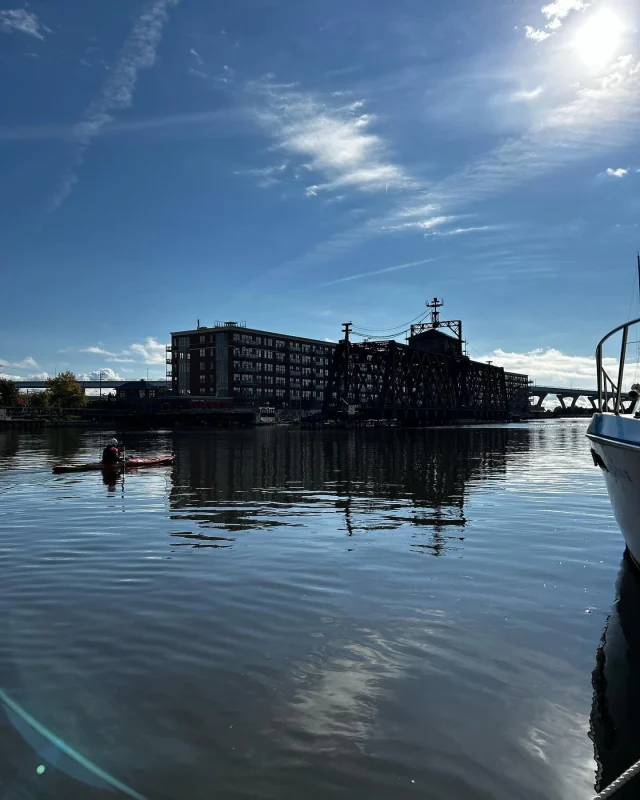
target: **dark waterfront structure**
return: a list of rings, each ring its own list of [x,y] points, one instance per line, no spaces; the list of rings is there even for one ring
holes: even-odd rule
[[[319,410],[322,406],[334,345],[323,341],[247,328],[245,323],[223,322],[211,327],[199,326],[192,330],[173,332],[171,345],[167,349],[167,363],[171,369],[167,374],[171,380],[172,394],[227,399],[254,407],[269,406],[299,410]]]
[[[354,343],[349,340],[351,323],[344,323],[345,338],[337,345],[330,371],[323,410],[326,418],[350,417],[355,420],[395,420],[402,424],[432,424],[466,421],[505,421],[528,411],[528,376],[505,372],[502,368],[469,359],[464,353],[461,320],[439,320],[440,301],[435,298],[427,307],[431,309],[430,321],[412,325],[405,345],[394,340]]]

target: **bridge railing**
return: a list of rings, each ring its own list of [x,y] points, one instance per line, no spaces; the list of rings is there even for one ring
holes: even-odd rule
[[[600,411],[612,410],[617,415],[624,411],[621,400],[629,330],[632,326],[640,323],[640,317],[617,327],[608,333],[597,345],[596,352],[597,383],[599,407]],[[603,349],[606,342],[621,331],[621,345],[617,373],[614,380],[608,373],[604,366],[603,359]],[[609,404],[613,400],[613,409],[609,409]]]

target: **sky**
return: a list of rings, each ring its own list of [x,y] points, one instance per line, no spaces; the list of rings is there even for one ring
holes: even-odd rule
[[[434,295],[444,299],[443,318],[461,319],[470,354],[556,385],[595,385],[593,351],[602,334],[640,312],[635,260],[640,238],[640,6],[635,0],[553,0],[549,3],[486,0],[305,2],[259,0],[213,3],[209,0],[32,0],[27,4],[0,0],[0,360],[2,374],[25,378],[70,369],[82,375],[162,378],[169,332],[234,319],[260,329],[338,341],[343,321],[371,330],[401,330]]]

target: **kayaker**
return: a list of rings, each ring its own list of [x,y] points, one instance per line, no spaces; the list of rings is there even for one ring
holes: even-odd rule
[[[102,458],[102,465],[116,465],[120,460],[120,453],[118,440],[116,438],[112,438],[107,444],[103,451]]]

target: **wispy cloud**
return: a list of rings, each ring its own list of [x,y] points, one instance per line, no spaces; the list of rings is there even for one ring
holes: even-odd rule
[[[429,231],[447,223],[455,221],[459,217],[442,215],[434,216],[428,216],[428,212],[423,212],[418,208],[415,215],[423,218],[406,220],[407,213],[403,211],[398,214],[394,214],[391,222],[380,227],[381,232],[392,232],[413,230]],[[426,208],[433,208],[429,206]]]
[[[38,17],[32,12],[22,9],[0,10],[0,31],[7,33],[19,32],[42,40],[44,39],[44,33],[50,33],[51,31],[39,22]]]
[[[191,48],[189,52],[200,66],[203,66],[205,62],[204,61],[201,57],[199,53],[193,48]]]
[[[0,364],[3,367],[18,369],[22,370],[27,369],[38,369],[39,367],[35,360],[30,355],[20,361],[13,362],[0,358]]]
[[[235,175],[247,175],[258,179],[257,186],[264,189],[282,183],[282,175],[288,166],[287,161],[283,163],[262,168],[249,169],[236,171]]]
[[[376,119],[373,115],[362,113],[363,101],[356,101],[346,105],[331,105],[308,93],[300,92],[290,85],[277,84],[268,78],[253,84],[252,90],[262,101],[255,110],[255,118],[269,133],[278,148],[297,160],[315,180],[306,187],[306,195],[312,196],[321,192],[349,188],[360,191],[383,191],[407,185],[411,180],[402,167],[392,161],[387,145],[380,136],[371,131]]]
[[[108,356],[114,356],[117,354],[106,350],[101,347],[97,346],[91,346],[81,350],[81,352],[93,354],[98,354]]]
[[[482,226],[474,226],[462,228],[463,227],[442,231],[434,231],[424,235],[426,236],[445,236],[443,237],[453,236],[470,233],[491,231],[500,230],[504,226],[494,225],[486,225]]]
[[[618,178],[623,178],[628,174],[629,170],[626,168],[607,168],[603,175],[607,177]]]
[[[357,273],[320,284],[320,286],[329,286],[337,284],[370,277],[381,274],[398,271],[414,267],[432,262],[436,259],[430,258],[421,260],[392,266],[364,273]]]
[[[515,101],[530,101],[535,99],[541,96],[543,92],[543,86],[539,86],[534,89],[530,90],[520,90],[515,92],[511,95],[511,99]]]
[[[131,107],[139,70],[151,68],[155,62],[157,48],[161,40],[163,28],[168,18],[169,9],[178,4],[181,0],[153,0],[141,14],[124,45],[119,58],[104,85],[99,98],[89,106],[82,121],[74,127],[72,137],[77,146],[71,166],[52,202],[52,210],[60,206],[72,191],[77,179],[77,171],[83,162],[87,151],[92,141],[113,118],[111,112]]]

